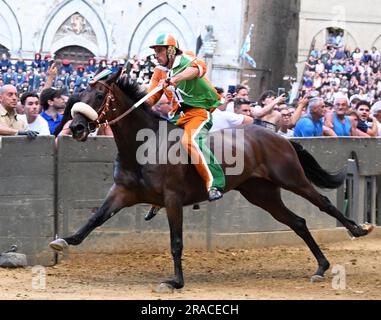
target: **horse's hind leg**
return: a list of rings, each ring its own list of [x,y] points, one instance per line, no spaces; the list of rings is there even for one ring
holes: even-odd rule
[[[311,280],[314,281],[322,279],[326,270],[329,268],[329,262],[320,249],[307,227],[305,219],[296,215],[285,206],[281,198],[280,189],[269,181],[261,179],[251,179],[243,185],[238,188],[242,195],[251,203],[262,208],[267,211],[278,221],[288,226],[299,236],[303,239],[315,257],[318,263],[318,268]]]
[[[372,228],[363,227],[357,224],[353,221],[345,217],[331,202],[326,196],[324,196],[317,191],[306,178],[304,182],[299,180],[297,184],[285,186],[286,189],[291,191],[301,196],[317,206],[320,210],[325,212],[329,215],[337,219],[343,226],[347,228],[350,233],[355,237],[359,237],[364,236],[368,234],[372,231]]]
[[[122,186],[114,184],[110,190],[106,198],[101,206],[91,217],[86,224],[77,231],[74,235],[60,239],[57,239],[51,242],[50,245],[53,249],[57,251],[61,251],[69,245],[78,245],[89,235],[92,230],[101,225],[123,208],[127,206],[130,206],[136,203],[135,195],[129,192]]]

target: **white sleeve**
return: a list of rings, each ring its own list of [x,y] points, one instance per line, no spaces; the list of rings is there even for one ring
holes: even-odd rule
[[[238,126],[242,124],[244,120],[244,115],[231,112],[227,111],[222,112],[222,113],[226,121],[229,123],[229,127],[234,127]]]
[[[224,111],[234,113],[234,102],[229,102],[226,107],[226,110]]]

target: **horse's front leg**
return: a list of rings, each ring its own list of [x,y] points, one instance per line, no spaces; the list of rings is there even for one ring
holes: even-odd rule
[[[174,279],[163,281],[162,284],[172,289],[181,289],[184,285],[181,257],[182,257],[183,241],[183,205],[181,201],[179,196],[175,194],[172,194],[168,197],[166,197],[165,203],[170,230],[171,251],[174,263],[175,277]]]
[[[91,217],[86,224],[79,229],[74,235],[67,237],[55,240],[50,243],[50,247],[57,251],[61,251],[69,245],[78,245],[97,227],[101,225],[123,208],[129,206],[135,205],[137,201],[135,193],[130,192],[123,186],[114,184],[111,188],[106,198],[101,206]]]

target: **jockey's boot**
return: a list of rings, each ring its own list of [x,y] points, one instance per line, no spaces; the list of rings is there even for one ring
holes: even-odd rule
[[[156,206],[152,206],[148,213],[147,213],[144,218],[146,222],[147,221],[148,221],[155,217],[158,212],[161,208],[161,207]]]
[[[223,195],[221,191],[217,188],[215,187],[211,187],[209,190],[208,194],[209,198],[209,201],[215,201],[223,197]]]

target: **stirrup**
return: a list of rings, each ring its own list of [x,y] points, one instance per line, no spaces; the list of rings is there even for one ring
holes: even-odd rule
[[[209,198],[209,201],[215,201],[223,197],[223,195],[221,191],[217,188],[215,187],[211,187],[209,190],[208,194]]]

